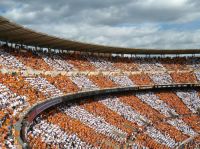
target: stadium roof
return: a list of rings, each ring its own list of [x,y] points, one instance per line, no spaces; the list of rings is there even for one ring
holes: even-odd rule
[[[169,49],[171,50],[163,49],[162,50],[156,49],[142,49],[130,48],[112,47],[108,46],[91,44],[78,42],[57,37],[49,35],[29,29],[17,24],[12,22],[5,18],[0,16],[0,40],[5,41],[33,46],[39,46],[37,47],[56,49],[68,50],[77,51],[88,52],[107,53],[111,53],[132,54],[200,54],[200,50],[198,49],[179,49],[181,50],[175,49]]]

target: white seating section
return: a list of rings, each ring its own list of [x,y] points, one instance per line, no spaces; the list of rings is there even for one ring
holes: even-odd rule
[[[67,61],[63,60],[60,56],[56,55],[50,56],[43,54],[39,54],[41,53],[37,54],[40,55],[47,64],[52,67],[56,70],[63,71],[70,71],[74,69],[72,64],[67,63]]]
[[[24,96],[19,96],[15,93],[14,93],[11,91],[4,85],[0,83],[0,110],[8,108],[11,108],[13,111],[13,116],[14,116],[20,112],[21,111],[22,111],[25,106],[28,106],[28,103],[26,101],[26,97]]]
[[[198,81],[200,82],[200,72],[196,72],[194,73]]]
[[[59,64],[51,58],[46,55],[41,55],[43,59],[48,65],[52,67],[56,70],[58,70],[62,71],[63,70],[62,66],[59,65],[61,64]]]
[[[145,117],[144,117],[135,111],[129,106],[124,104],[121,102],[120,102],[118,98],[108,98],[98,101],[102,103],[110,109],[114,111],[118,114],[130,121],[136,122],[139,126],[142,126],[146,124],[146,123],[150,123],[150,121]]]
[[[111,62],[107,60],[105,60],[101,58],[94,57],[88,56],[86,56],[86,59],[91,63],[99,70],[108,71],[113,71],[118,69],[116,68],[115,68]]]
[[[177,91],[176,93],[179,98],[182,99],[182,100],[189,109],[194,113],[196,113],[198,108],[200,107],[200,99],[198,93],[194,90],[190,90],[186,91]]]
[[[76,134],[68,134],[59,127],[59,126],[49,123],[45,120],[40,120],[40,122],[33,126],[33,131],[29,131],[28,134],[33,135],[31,136],[36,138],[39,137],[43,140],[40,141],[47,143],[46,144],[52,145],[53,144],[55,146],[59,146],[59,148],[93,148],[92,146],[82,141],[81,140]]]
[[[137,93],[136,95],[140,100],[149,105],[153,108],[157,110],[161,113],[167,116],[168,117],[172,116],[170,115],[172,114],[177,116],[178,115],[175,111],[175,110],[170,108],[168,105],[158,98],[158,96],[157,96],[152,92],[146,92],[144,93]]]
[[[84,75],[75,75],[70,77],[71,79],[79,88],[80,89],[85,91],[86,90],[93,90],[98,89],[98,86],[96,85],[91,81]]]
[[[147,124],[151,123],[147,118],[141,115],[135,111],[129,106],[124,104],[125,103],[120,102],[118,98],[107,98],[104,100],[99,101],[109,108],[117,113],[126,119],[130,121],[135,122],[140,126],[145,126]],[[147,134],[158,142],[162,144],[166,145],[172,148],[176,146],[176,142],[167,134],[163,134],[155,128],[152,126],[148,126],[147,129]]]
[[[198,70],[200,69],[200,58],[193,57],[193,58],[188,59],[188,64],[189,62],[190,68],[191,68],[195,70],[199,69]]]
[[[55,57],[54,55],[54,60],[63,68],[63,72],[65,70],[66,71],[70,71],[75,70],[74,66],[73,65],[68,63],[68,62],[64,60],[60,57],[57,55]]]
[[[71,106],[61,107],[60,110],[71,117],[78,120],[92,128],[96,131],[96,132],[101,133],[118,141],[123,142],[125,141],[126,137],[127,134],[118,128],[106,122],[103,118],[99,117],[95,117],[95,116],[84,109],[76,105]],[[121,134],[125,137],[120,136],[122,135],[117,135],[115,132],[119,133],[117,134]]]
[[[167,73],[156,73],[152,74],[149,74],[150,78],[152,79],[155,84],[160,85],[172,84],[173,82],[171,76]]]
[[[184,122],[182,121],[184,120],[178,119],[174,119],[166,121],[173,126],[174,126],[179,130],[185,134],[188,135],[193,136],[197,134],[193,129]]]
[[[117,84],[122,87],[129,87],[134,86],[134,83],[130,80],[128,76],[124,75],[120,75],[116,76],[110,75],[109,78],[111,80]]]
[[[174,115],[177,116],[179,116],[174,109],[172,109],[163,101],[158,98],[154,93],[150,92],[148,93],[139,93],[135,95],[144,102],[149,105],[154,109],[155,109],[167,117],[170,117]],[[180,119],[170,119],[172,120],[167,120],[167,122],[175,127],[179,130],[184,133],[192,136],[196,134],[189,126]]]
[[[12,69],[10,68],[15,69],[26,69],[26,66],[18,60],[17,59],[16,57],[4,51],[3,52],[0,48],[0,65],[1,65],[3,66]]]
[[[148,60],[149,59],[145,59],[139,58],[141,59],[136,59],[136,61],[138,65],[137,65],[140,70],[143,71],[164,71],[165,69],[165,68],[161,63],[156,60],[152,59]]]
[[[174,147],[178,144],[175,142],[176,141],[171,138],[170,137],[168,134],[163,134],[159,131],[155,129],[156,128],[149,126],[151,127],[147,127],[147,133],[150,137],[154,139],[158,142],[167,146],[171,148],[176,148]]]
[[[146,147],[139,145],[135,143],[134,142],[131,146],[132,149],[148,149],[150,148]]]
[[[25,80],[30,83],[33,87],[34,88],[35,88],[42,92],[45,96],[49,97],[53,97],[62,96],[63,94],[63,92],[58,89],[53,85],[48,82],[45,78],[39,77],[33,77],[29,76],[31,77],[26,77]]]

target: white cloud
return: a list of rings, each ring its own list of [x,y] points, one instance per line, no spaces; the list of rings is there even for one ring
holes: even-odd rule
[[[142,5],[150,7],[162,7],[160,8],[167,7],[171,8],[174,7],[185,7],[187,4],[187,0],[147,0],[145,1],[138,1],[139,3],[141,2],[142,4]]]
[[[96,1],[88,0],[67,0],[69,1],[61,0],[57,1],[51,0],[46,0],[40,1],[36,0],[32,1],[22,0],[18,1],[10,0],[0,1],[0,9],[8,11],[5,12],[1,12],[3,16],[7,17],[19,23],[36,30],[66,38],[85,42],[115,46],[135,47],[144,48],[198,48],[200,45],[198,42],[200,38],[199,36],[200,30],[188,30],[178,31],[175,29],[162,29],[161,24],[176,24],[189,23],[198,20],[200,17],[200,4],[199,0],[131,0],[133,1],[125,0],[121,1],[121,0]]]

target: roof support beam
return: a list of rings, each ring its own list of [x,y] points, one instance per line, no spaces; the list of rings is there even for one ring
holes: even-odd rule
[[[34,42],[37,38],[38,40],[43,37],[45,36],[43,35],[38,34],[32,33],[27,35],[29,36],[23,39],[22,38],[22,42],[28,44],[31,40],[32,42],[34,38]],[[31,35],[34,34],[36,35]],[[35,38],[36,38],[36,39],[35,40]]]
[[[10,37],[9,39],[12,39],[11,37],[15,36],[15,37],[21,37],[21,36],[23,37],[25,35],[30,34],[26,32],[18,32],[17,34],[16,32],[11,32],[11,33],[7,32],[3,34],[4,33],[0,34],[0,37],[6,37],[9,36]],[[14,38],[13,39],[14,39]]]
[[[71,44],[66,43],[62,46],[58,46],[58,48],[63,49],[70,49],[71,47],[76,47],[78,45],[75,43],[69,43]],[[76,46],[74,46],[74,45],[75,45]]]
[[[0,34],[12,32],[18,30],[23,29],[20,27],[17,27],[13,28],[0,31],[2,33]]]
[[[13,41],[17,42],[15,41],[22,42],[24,38],[25,40],[26,38],[27,33],[21,33],[13,37],[8,36],[10,37],[7,36],[7,40],[9,41]]]
[[[50,42],[42,44],[43,45],[37,45],[39,46],[43,46],[48,45],[49,48],[54,49],[60,49],[60,46],[61,48],[64,46],[61,46],[61,43],[63,43],[63,40],[62,42],[60,41],[50,41]],[[55,46],[52,46],[53,45]]]
[[[28,33],[19,33],[18,35],[14,35],[12,33],[8,34],[4,35],[6,34],[2,35],[0,35],[0,38],[6,40],[10,42],[19,42],[17,43],[21,42],[21,40],[25,38],[27,34]],[[15,37],[12,37],[13,36]]]
[[[54,44],[55,40],[58,40],[55,38],[53,39],[51,39],[42,41],[40,40],[37,45],[42,47],[43,46],[47,45],[48,43],[50,45],[52,42],[52,40]],[[33,41],[33,43],[34,43],[34,42]]]
[[[49,47],[54,48],[62,49],[60,48],[64,47],[64,45],[66,41],[60,41],[56,43],[54,43]]]
[[[83,51],[87,51],[87,48],[91,46],[89,45],[77,45],[73,47],[70,47],[70,50]]]
[[[5,24],[9,22],[5,20],[4,20],[2,21],[0,21],[0,24]]]
[[[71,49],[76,49],[77,47],[81,48],[80,47],[86,46],[86,44],[79,44],[76,43],[68,45],[68,48]]]

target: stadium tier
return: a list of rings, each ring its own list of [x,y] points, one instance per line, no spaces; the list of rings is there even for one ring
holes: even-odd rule
[[[200,73],[200,59],[198,56],[188,57],[184,56],[180,57],[149,57],[130,56],[126,57],[109,54],[95,54],[90,51],[83,53],[77,49],[73,52],[63,52],[63,50],[59,50],[52,52],[32,47],[18,46],[7,43],[0,46],[0,148],[33,148],[37,149],[56,148],[137,148],[153,149],[168,148],[179,148],[183,147],[192,149],[200,147]],[[13,42],[14,38],[5,33],[5,30],[0,30],[0,38],[3,42],[7,38],[9,42]],[[44,107],[39,110],[35,108],[54,99],[53,106]],[[59,103],[64,97],[68,98],[68,95],[74,96],[78,96],[76,99]],[[98,90],[107,93],[111,89],[116,89],[115,93],[109,94],[98,94]],[[36,118],[32,117],[28,113],[35,110],[37,111]],[[15,25],[10,22],[1,20],[0,24],[7,23],[10,25]],[[88,96],[83,97],[78,95],[78,93],[88,93]],[[20,42],[21,37],[15,37],[16,43]],[[92,96],[89,95],[89,91],[94,91]],[[30,123],[24,123],[28,118]],[[133,91],[135,87],[137,90]]]

